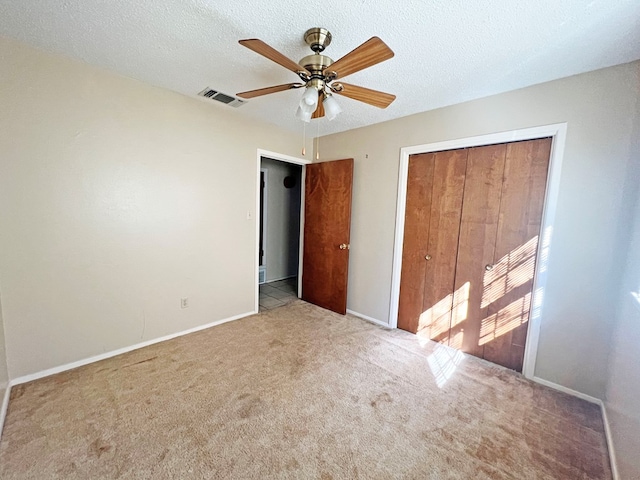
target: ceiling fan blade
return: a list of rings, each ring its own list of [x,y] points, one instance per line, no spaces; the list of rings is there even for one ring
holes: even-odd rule
[[[373,37],[338,60],[323,71],[326,76],[328,72],[336,72],[336,78],[341,78],[377,64],[393,57],[394,53],[379,37]]]
[[[305,84],[297,83],[290,83],[286,84],[268,87],[239,93],[236,96],[247,99],[269,94],[283,91],[291,89],[303,87]]]
[[[320,93],[319,92],[319,96],[318,105],[312,116],[312,119],[319,118],[323,117],[325,114],[324,105],[323,107],[324,94]]]
[[[245,40],[240,40],[239,43],[244,46],[290,70],[295,73],[302,72],[309,76],[311,74],[306,69],[284,55],[262,41],[258,39],[247,39]]]
[[[381,108],[386,108],[395,100],[396,96],[394,95],[354,85],[347,84],[342,82],[338,82],[344,88],[339,91],[334,89],[335,93]]]

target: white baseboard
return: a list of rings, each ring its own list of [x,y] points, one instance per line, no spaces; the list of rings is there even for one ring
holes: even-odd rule
[[[274,282],[288,279],[293,278],[297,276],[297,274],[293,274],[295,275],[290,275],[282,277],[271,279],[266,279],[265,282],[266,284]]]
[[[617,461],[614,447],[613,438],[610,426],[606,409],[604,402],[600,401],[600,403],[605,431],[606,440],[608,449],[611,468],[612,472],[612,476],[613,480],[620,480],[619,473],[617,467]]]
[[[192,333],[213,327],[221,324],[240,319],[258,313],[257,311],[244,313],[182,331],[119,349],[66,364],[31,374],[25,375],[11,380],[10,385],[17,385],[39,379],[79,367],[92,363],[119,355],[148,346]]]
[[[553,389],[587,401],[596,404],[601,405],[602,401],[597,398],[577,391],[563,386],[550,381],[545,380],[539,377],[534,376],[530,379],[535,382]]]
[[[5,420],[8,408],[11,388],[12,384],[8,381],[7,385],[2,403],[0,413],[0,440],[1,438]]]
[[[345,310],[349,314],[353,315],[370,322],[375,324],[389,328],[391,326],[387,323],[371,317],[365,315],[349,309]]]
[[[555,383],[534,376],[530,379],[535,382],[553,389],[573,396],[584,400],[599,406],[602,414],[606,440],[612,473],[613,480],[618,480],[620,479],[617,467],[617,463],[611,430],[604,402],[600,399],[571,389]]]

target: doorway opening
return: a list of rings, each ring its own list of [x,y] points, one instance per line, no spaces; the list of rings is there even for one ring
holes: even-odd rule
[[[260,159],[258,243],[259,287],[258,303],[260,312],[285,305],[298,298],[298,281],[300,265],[302,190],[302,165],[262,155]]]
[[[280,282],[275,288],[289,290],[297,284],[297,298],[341,314],[346,313],[349,253],[352,185],[354,160],[347,159],[313,163],[306,160],[258,149],[257,154],[256,174],[255,239],[254,261],[255,269],[255,313],[260,310],[260,299],[265,308],[266,296],[270,294],[282,295],[278,292],[270,291],[263,286],[263,298],[260,298],[260,245],[261,217],[264,230],[262,245],[265,251],[262,259],[265,283]],[[266,174],[265,190],[261,193],[261,169],[270,161],[275,161],[274,165],[287,164],[296,166],[295,173],[287,173],[286,178],[281,176],[281,185],[289,190],[299,187],[299,229],[294,240],[279,243],[288,245],[288,258],[294,259],[296,239],[298,247],[298,274],[294,281],[293,268],[278,277],[271,268],[271,247],[273,240],[269,238],[273,218],[269,206],[272,202],[274,190],[270,185],[280,185],[280,179],[276,180],[270,170]],[[266,213],[263,219],[260,213],[262,196]],[[279,306],[282,302],[268,301],[270,309]],[[290,226],[290,230],[294,236],[297,228]]]

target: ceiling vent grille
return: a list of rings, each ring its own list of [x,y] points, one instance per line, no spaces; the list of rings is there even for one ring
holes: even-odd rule
[[[245,104],[246,100],[235,97],[207,87],[197,95],[217,101],[236,108],[241,106]]]

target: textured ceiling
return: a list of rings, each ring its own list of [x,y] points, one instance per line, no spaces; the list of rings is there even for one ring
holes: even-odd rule
[[[640,1],[636,0],[421,0],[352,0],[315,2],[285,1],[242,2],[227,0],[0,0],[0,33],[48,51],[57,52],[157,86],[193,96],[207,86],[231,93],[297,81],[296,75],[238,44],[240,38],[259,38],[296,61],[311,52],[301,38],[305,30],[316,25],[330,29],[334,40],[324,53],[336,60],[375,34],[383,39],[395,53],[395,58],[345,78],[346,82],[396,94],[398,99],[385,111],[344,97],[336,97],[345,110],[337,119],[315,121],[307,131],[309,135],[334,133],[612,65],[640,59]],[[235,111],[299,132],[303,128],[294,115],[301,91],[293,90],[253,99]],[[212,102],[211,108],[232,108]]]

